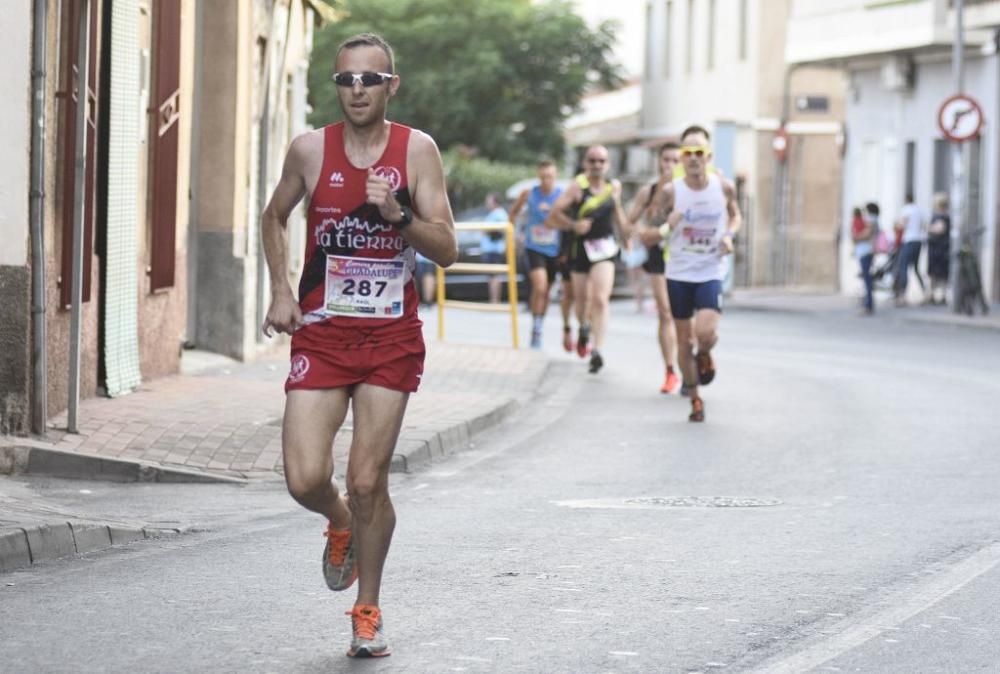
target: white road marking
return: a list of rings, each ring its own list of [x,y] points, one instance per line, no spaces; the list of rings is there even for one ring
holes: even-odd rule
[[[624,651],[610,651],[609,653],[610,655],[630,657],[638,656],[639,654],[638,652]]]
[[[816,643],[790,656],[779,656],[764,663],[752,671],[761,674],[789,674],[811,670],[859,646],[880,635],[884,631],[883,624],[897,625],[927,610],[1000,564],[1000,542],[985,548],[929,579],[910,596],[901,603],[860,621],[846,620],[835,636]]]
[[[418,491],[427,488],[429,485],[429,483],[422,483],[413,487],[413,491]]]
[[[511,638],[505,637],[488,637],[484,640],[488,641],[507,642],[511,641]]]
[[[580,609],[555,609],[555,612],[570,613],[583,613],[584,611]]]
[[[488,663],[493,662],[490,659],[476,656],[456,656],[455,659],[461,661],[473,662]]]

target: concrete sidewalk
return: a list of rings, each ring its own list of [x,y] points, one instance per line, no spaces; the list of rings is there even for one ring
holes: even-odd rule
[[[823,289],[809,288],[794,289],[776,288],[760,288],[756,289],[735,289],[731,297],[726,298],[726,308],[735,310],[809,314],[816,314],[853,316],[860,313],[859,298]],[[913,304],[896,308],[890,300],[879,295],[874,318],[889,318],[906,322],[942,325],[964,328],[1000,330],[1000,306],[993,305],[989,314],[976,313],[973,317],[954,313],[950,307]]]
[[[80,403],[80,434],[65,433],[65,414],[52,420],[53,429],[44,440],[0,436],[0,474],[43,474],[48,476],[127,481],[199,482],[281,481],[281,419],[284,402],[283,384],[288,368],[285,356],[253,363],[222,362],[190,354],[209,363],[200,373],[171,376],[144,384],[139,391],[116,399],[94,398]],[[548,358],[538,352],[497,347],[460,345],[428,340],[425,372],[419,393],[411,396],[392,464],[392,472],[410,472],[465,447],[474,434],[497,424],[532,398],[548,367]],[[0,572],[45,559],[100,549],[122,541],[175,533],[137,523],[55,521],[45,513],[7,503],[0,513]],[[343,475],[352,433],[350,414],[333,444],[337,475]]]

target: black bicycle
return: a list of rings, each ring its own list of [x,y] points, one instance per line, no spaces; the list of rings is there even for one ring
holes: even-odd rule
[[[978,259],[971,245],[967,243],[960,248],[958,255],[959,270],[958,281],[960,285],[958,295],[958,307],[960,312],[970,316],[974,314],[977,304],[984,315],[988,313],[989,308],[984,295]]]

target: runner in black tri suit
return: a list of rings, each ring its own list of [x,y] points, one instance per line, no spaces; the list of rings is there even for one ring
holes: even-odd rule
[[[618,180],[607,180],[608,152],[604,146],[593,146],[587,149],[584,160],[584,171],[564,191],[554,205],[545,223],[548,227],[574,232],[569,249],[569,265],[572,276],[576,313],[581,326],[577,342],[577,354],[585,358],[591,337],[593,341],[589,370],[596,374],[604,364],[601,352],[607,329],[611,291],[613,287],[615,270],[614,262],[619,252],[619,230],[628,223],[621,202],[621,185]]]

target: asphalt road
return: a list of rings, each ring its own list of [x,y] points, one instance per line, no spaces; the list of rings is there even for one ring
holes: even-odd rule
[[[581,360],[559,353],[556,320],[546,329],[554,364],[535,404],[452,460],[393,482],[398,525],[386,572],[382,605],[394,655],[376,662],[345,659],[352,595],[327,592],[319,570],[322,522],[292,507],[278,485],[149,491],[146,485],[104,487],[101,499],[137,502],[198,524],[198,532],[0,575],[0,670],[12,672],[708,672],[1000,672],[1000,446],[998,333],[906,324],[885,315],[867,320],[846,312],[811,315],[731,311],[723,319],[716,383],[704,389],[708,421],[690,425],[686,400],[657,393],[662,373],[653,336],[654,318],[617,304],[603,372],[592,377]],[[508,335],[502,315],[450,314],[448,339],[502,342]],[[48,486],[51,495],[69,497],[75,486]]]

